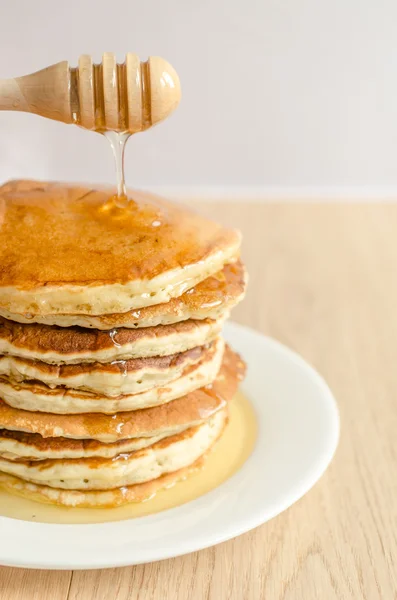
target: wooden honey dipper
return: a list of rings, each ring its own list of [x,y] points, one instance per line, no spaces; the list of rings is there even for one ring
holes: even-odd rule
[[[136,54],[128,53],[124,64],[117,64],[114,53],[105,53],[101,64],[94,64],[90,55],[81,55],[77,68],[71,68],[67,61],[60,62],[32,74],[12,79],[0,80],[0,110],[29,112],[69,124],[73,123],[90,130],[101,131],[113,131],[135,133],[145,130],[163,120],[177,107],[181,97],[179,78],[172,66],[160,57],[151,57],[145,62],[141,62]]]

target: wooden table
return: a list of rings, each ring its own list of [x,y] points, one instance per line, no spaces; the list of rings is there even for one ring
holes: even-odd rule
[[[54,572],[0,568],[0,600],[202,600],[318,600],[348,599],[391,600],[397,595],[397,205],[322,205],[226,203],[204,205],[202,210],[227,223],[239,226],[245,235],[244,253],[251,280],[246,302],[235,311],[234,318],[280,340],[300,353],[322,373],[333,390],[340,407],[342,431],[340,445],[332,465],[314,489],[286,512],[254,531],[213,548],[182,557],[144,566],[96,571]]]

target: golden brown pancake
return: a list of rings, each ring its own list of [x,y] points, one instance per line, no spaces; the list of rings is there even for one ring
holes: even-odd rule
[[[123,394],[135,394],[159,386],[163,386],[179,377],[187,366],[196,364],[201,360],[223,346],[223,341],[220,337],[207,345],[190,349],[185,352],[167,356],[140,358],[114,361],[110,363],[91,363],[55,365],[7,355],[0,356],[0,375],[12,381],[18,382],[37,381],[44,383],[50,387],[63,386],[74,389],[81,389],[113,397]]]
[[[171,325],[163,325],[134,330],[125,328],[103,331],[78,327],[65,328],[38,324],[20,324],[0,317],[0,354],[40,361],[51,364],[94,362],[105,362],[177,354],[209,343],[218,335],[223,324],[223,319],[213,320],[189,320]]]
[[[109,415],[95,413],[83,415],[56,415],[48,413],[35,413],[13,408],[0,401],[0,429],[5,429],[39,434],[45,437],[60,437],[78,439],[93,439],[108,443],[128,438],[153,436],[166,432],[172,432],[173,428],[187,425],[193,426],[209,418],[224,406],[232,398],[245,371],[245,367],[239,356],[227,347],[224,356],[222,366],[213,384],[197,390],[171,402],[151,408]]]
[[[165,438],[145,448],[134,452],[121,454],[113,458],[93,457],[77,459],[50,459],[39,461],[32,461],[26,460],[12,461],[0,457],[0,471],[13,475],[40,485],[45,485],[55,488],[74,490],[107,490],[152,480],[168,472],[172,472],[188,466],[193,463],[212,446],[214,442],[220,435],[227,421],[228,411],[224,408],[205,421],[196,426]]]
[[[111,397],[82,390],[74,390],[59,386],[52,388],[35,381],[15,382],[0,376],[0,396],[8,405],[25,410],[66,414],[98,412],[108,414],[112,414],[116,412],[136,410],[166,403],[213,382],[219,370],[222,361],[224,346],[222,339],[209,352],[205,352],[200,361],[183,369],[182,373],[177,379],[170,381],[164,386],[159,386],[134,394],[127,394]]]
[[[155,196],[135,191],[129,192],[129,201],[121,206],[109,190],[55,183],[24,181],[13,181],[0,188],[0,304],[3,309],[21,314],[43,315],[52,314],[110,314],[166,302],[171,298],[176,297],[219,270],[239,254],[240,235],[190,211],[186,208]]]
[[[189,475],[202,468],[210,452],[210,451],[199,458],[196,462],[189,466],[144,483],[127,486],[105,491],[84,491],[55,489],[47,486],[33,484],[8,474],[0,472],[0,487],[9,492],[39,502],[77,508],[112,508],[132,503],[142,502],[151,498],[159,491],[170,487],[178,482],[186,479]]]
[[[121,454],[133,452],[151,445],[168,436],[169,432],[164,432],[156,436],[148,437],[140,437],[121,440],[113,443],[104,443],[97,440],[87,439],[57,438],[45,438],[38,434],[2,429],[0,433],[0,456],[17,462],[22,460],[39,461],[50,459],[75,459],[93,457],[113,458]],[[174,429],[174,435],[183,431],[189,426],[181,426]]]
[[[21,323],[30,323],[34,322],[65,327],[76,326],[106,330],[111,330],[115,328],[134,328],[149,327],[174,323],[189,319],[199,320],[204,319],[218,319],[224,315],[243,299],[245,291],[247,276],[243,264],[238,260],[225,266],[222,270],[206,279],[178,297],[170,299],[169,302],[120,313],[97,316],[82,314],[35,315],[31,313],[20,314],[4,309],[0,304],[0,314],[13,321]]]

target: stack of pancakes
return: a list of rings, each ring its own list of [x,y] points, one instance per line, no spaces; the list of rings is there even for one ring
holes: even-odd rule
[[[70,506],[114,506],[148,498],[159,489],[172,484],[200,466],[227,423],[228,405],[244,373],[244,363],[223,341],[220,330],[232,307],[244,297],[245,271],[239,257],[241,236],[179,206],[147,194],[134,192],[127,202],[111,196],[108,190],[28,181],[13,181],[0,188],[0,484],[7,489],[43,501]]]

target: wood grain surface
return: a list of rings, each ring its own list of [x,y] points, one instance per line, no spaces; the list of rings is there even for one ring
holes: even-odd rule
[[[202,210],[229,224],[237,225],[244,233],[244,257],[250,273],[249,292],[245,301],[234,313],[234,319],[275,337],[296,350],[322,373],[336,396],[340,409],[342,431],[340,445],[333,463],[321,480],[302,500],[270,522],[243,536],[213,548],[182,557],[144,566],[96,571],[52,572],[0,568],[0,600],[224,600],[338,600],[342,599],[389,600],[397,598],[397,232],[397,205],[289,204],[212,203],[203,205]]]

